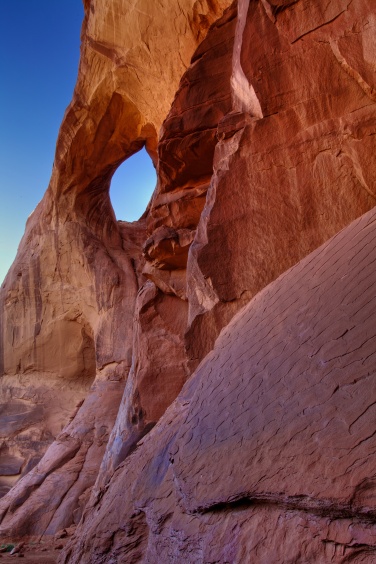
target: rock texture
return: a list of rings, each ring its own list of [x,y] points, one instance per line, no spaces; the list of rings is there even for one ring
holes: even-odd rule
[[[50,535],[83,519],[62,560],[75,562],[245,562],[251,553],[254,562],[371,562],[374,555],[373,456],[372,252],[373,211],[335,237],[336,233],[376,205],[375,15],[371,0],[297,1],[271,0],[206,1],[86,0],[79,73],[74,96],[61,125],[51,181],[44,198],[30,218],[17,257],[0,292],[0,494],[13,487],[0,502],[0,532],[4,535]],[[145,145],[156,167],[157,184],[147,210],[137,223],[116,222],[109,198],[109,183],[117,166]]]
[[[207,200],[191,250],[188,289],[190,308],[188,349],[191,358],[200,360],[212,347],[215,337],[237,309],[259,290],[359,215],[375,204],[373,156],[374,146],[375,109],[373,95],[354,78],[354,73],[371,78],[370,70],[375,68],[375,55],[366,56],[363,49],[374,23],[368,2],[331,2],[329,8],[319,1],[317,8],[308,8],[309,2],[277,3],[239,1],[239,13],[233,63],[233,110],[219,124],[213,176]],[[338,48],[351,63],[353,72],[347,71],[336,55]],[[290,32],[299,25],[305,30],[301,37]],[[374,73],[369,85],[373,90],[375,77]],[[218,256],[224,257],[225,269]]]
[[[222,332],[213,351],[205,359],[158,424],[139,444],[137,449],[117,469],[103,499],[88,507],[73,539],[62,558],[62,562],[316,562],[374,562],[376,546],[375,503],[375,385],[376,355],[375,249],[376,211],[372,210],[272,283],[245,306]]]
[[[35,465],[55,438],[75,415],[94,383],[93,399],[96,403],[96,383],[100,384],[102,395],[107,385],[116,405],[110,429],[113,425],[132,359],[134,311],[137,292],[143,282],[141,248],[147,238],[144,221],[134,225],[116,222],[108,195],[111,176],[121,162],[145,144],[152,158],[156,160],[157,131],[168,111],[174,94],[196,46],[204,37],[211,23],[220,16],[229,3],[221,0],[211,3],[187,1],[182,6],[170,1],[157,5],[146,1],[98,2],[85,2],[85,19],[83,23],[81,57],[78,79],[72,102],[66,112],[59,135],[51,181],[44,198],[30,218],[16,259],[1,290],[0,303],[0,372],[2,376],[0,394],[0,429],[2,442],[0,449],[0,492],[5,492],[20,476]],[[160,403],[166,407],[176,396],[186,376],[182,366],[170,394]],[[162,30],[170,25],[174,32],[166,36]],[[10,476],[9,456],[16,461]],[[59,440],[64,442],[69,433],[65,429]],[[102,459],[102,451],[97,457],[97,468]],[[159,417],[161,408],[154,407]],[[172,336],[176,329],[173,319]],[[118,389],[115,401],[114,386]],[[69,490],[61,490],[61,497]],[[171,357],[176,346],[172,344]]]

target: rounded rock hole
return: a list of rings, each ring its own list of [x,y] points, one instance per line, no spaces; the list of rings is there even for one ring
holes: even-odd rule
[[[144,213],[152,195],[156,185],[156,172],[151,159],[147,153],[145,147],[124,161],[115,172],[112,178],[110,188],[110,197],[117,221],[118,220],[130,222],[137,221]]]

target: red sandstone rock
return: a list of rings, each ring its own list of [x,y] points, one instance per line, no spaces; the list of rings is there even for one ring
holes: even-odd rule
[[[374,245],[376,212],[372,210],[281,276],[253,299],[222,332],[213,351],[206,358],[160,421],[116,472],[103,498],[87,511],[60,562],[136,561],[141,562],[330,562],[373,562],[375,557],[375,433],[373,428],[375,405],[374,373],[376,368],[374,352],[376,304],[374,297],[376,252]]]
[[[190,325],[187,340],[190,358],[197,362],[210,350],[219,331],[231,318],[234,313],[264,286],[359,215],[374,205],[376,194],[372,187],[375,179],[375,109],[367,52],[373,49],[368,43],[369,29],[375,29],[368,2],[331,2],[327,11],[321,3],[295,2],[290,6],[274,2],[275,23],[265,10],[266,2],[239,2],[240,12],[236,36],[232,82],[235,114],[227,115],[219,127],[220,138],[214,158],[214,174],[189,258],[188,297],[190,308]],[[343,52],[350,52],[347,65],[353,64],[352,71],[334,53],[340,44]],[[290,30],[297,28],[297,20],[304,31],[304,37],[290,36]],[[357,76],[369,77],[369,89],[359,80]]]
[[[85,1],[80,68],[73,100],[66,112],[59,134],[52,177],[46,195],[30,218],[17,257],[2,288],[0,298],[0,373],[2,377],[0,391],[0,428],[4,442],[0,455],[24,461],[21,470],[23,474],[39,461],[46,449],[72,419],[77,426],[86,408],[78,409],[85,398],[98,399],[95,391],[98,385],[119,403],[132,362],[133,315],[138,287],[143,284],[141,248],[146,239],[144,221],[133,227],[116,221],[107,193],[112,174],[121,162],[144,145],[155,161],[156,153],[157,131],[167,113],[181,77],[197,45],[205,36],[209,25],[220,16],[229,3],[225,0],[202,4],[189,0],[178,5],[174,2],[165,3],[164,7],[148,2],[123,0],[101,4]],[[19,473],[13,476],[0,476],[0,490],[3,494],[20,477]],[[81,493],[77,488],[70,499],[71,521],[75,510],[80,511]],[[104,416],[105,426],[113,427],[118,403]],[[67,494],[64,482],[55,482],[57,501]],[[78,429],[77,441],[83,440],[92,424],[87,421],[87,430]],[[24,519],[30,510],[26,509],[19,518],[20,530],[25,530]],[[26,525],[43,531],[44,520]],[[173,34],[160,34],[169,23],[175,29]],[[85,483],[85,468],[78,464],[77,471]],[[91,485],[96,473],[92,467],[86,484]],[[98,471],[103,452],[99,449],[95,463]],[[168,405],[179,391],[174,383]],[[13,503],[12,497],[4,502],[4,510]],[[49,499],[48,487],[39,499]],[[60,452],[59,442],[53,448],[55,453]],[[141,69],[145,78],[139,80]],[[56,509],[60,502],[50,505]]]
[[[93,497],[97,498],[103,494],[103,487],[111,478],[116,468],[136,447],[139,440],[150,431],[180,391],[188,376],[184,346],[183,336],[187,321],[187,303],[174,296],[165,295],[151,282],[147,282],[140,291],[136,303],[135,315],[136,323],[134,333],[134,361],[129,374],[117,417],[100,470]]]
[[[67,552],[72,561],[233,562],[281,562],[372,561],[374,546],[372,392],[372,285],[372,214],[364,218],[303,262],[299,261],[375,204],[375,20],[370,0],[318,2],[276,0],[199,2],[192,0],[159,3],[125,0],[102,3],[86,0],[79,74],[74,96],[62,123],[50,187],[29,221],[17,258],[0,292],[0,473],[0,492],[4,493],[21,477],[0,503],[0,533],[9,535],[52,534],[84,518]],[[158,184],[143,218],[133,224],[115,221],[108,194],[110,179],[120,162],[145,145],[157,168]],[[175,403],[165,413],[200,360],[202,364]],[[262,289],[297,262],[297,266],[261,293]],[[235,314],[256,295],[252,302],[232,321]],[[210,355],[220,331],[230,322]]]

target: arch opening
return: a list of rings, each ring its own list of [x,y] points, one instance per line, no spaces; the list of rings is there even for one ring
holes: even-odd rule
[[[157,179],[155,169],[151,159],[144,147],[126,160],[117,168],[112,178],[110,188],[110,197],[116,219],[129,222],[136,221],[142,216],[146,209],[155,188]]]

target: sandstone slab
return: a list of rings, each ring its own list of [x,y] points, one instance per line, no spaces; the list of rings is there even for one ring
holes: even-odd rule
[[[186,562],[242,562],[251,558],[253,562],[373,562],[375,555],[374,407],[375,341],[374,257],[375,213],[373,209],[273,282],[240,311],[221,334],[214,349],[201,364],[167,412],[116,472],[104,496],[87,510],[74,538],[65,550],[61,562],[99,562],[117,560],[144,562],[172,562],[182,559]]]

